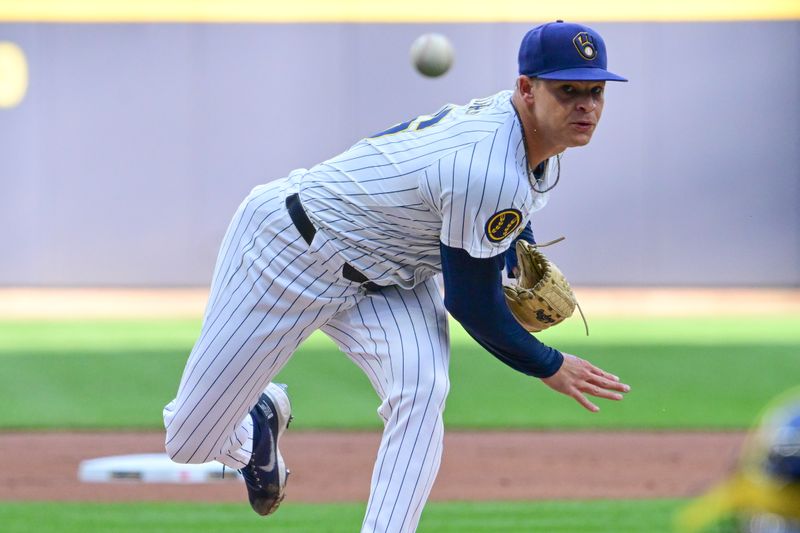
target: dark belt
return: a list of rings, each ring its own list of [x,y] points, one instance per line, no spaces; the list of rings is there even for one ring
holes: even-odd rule
[[[303,238],[309,245],[312,243],[316,230],[301,204],[298,193],[290,194],[286,199],[286,206],[291,219]],[[342,270],[342,276],[346,279],[360,284],[369,291],[377,291],[383,287],[370,281],[360,272],[353,267],[349,263],[345,263]]]

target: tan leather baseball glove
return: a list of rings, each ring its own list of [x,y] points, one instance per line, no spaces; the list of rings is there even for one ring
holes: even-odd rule
[[[516,319],[529,332],[538,332],[558,324],[572,315],[576,307],[580,308],[569,283],[559,269],[538,249],[560,241],[564,237],[542,245],[531,244],[523,240],[518,240],[516,244],[516,254],[518,261],[517,285],[504,285],[503,289],[508,306]],[[588,324],[585,330],[588,336]]]

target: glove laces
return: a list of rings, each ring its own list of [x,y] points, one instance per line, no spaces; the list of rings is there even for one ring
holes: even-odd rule
[[[536,249],[541,248],[547,247],[565,240],[564,236],[560,237],[542,244],[535,243],[530,245]],[[589,330],[587,321],[580,305],[575,297],[575,304],[578,309],[585,327],[586,336],[589,336]]]

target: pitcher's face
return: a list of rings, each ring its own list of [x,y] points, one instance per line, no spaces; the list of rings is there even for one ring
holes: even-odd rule
[[[577,81],[545,80],[539,79],[533,86],[534,103],[533,112],[537,125],[537,135],[547,139],[551,143],[566,147],[582,146],[588,144],[601,118],[604,102],[604,93],[605,81]]]

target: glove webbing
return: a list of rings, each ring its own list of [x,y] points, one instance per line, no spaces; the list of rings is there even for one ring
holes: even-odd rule
[[[541,244],[535,243],[530,246],[536,248],[540,248],[547,247],[565,240],[565,236],[561,236],[561,237],[545,243]],[[579,303],[575,297],[575,304],[578,309],[585,327],[586,336],[589,336],[589,331],[588,324],[583,313]]]

